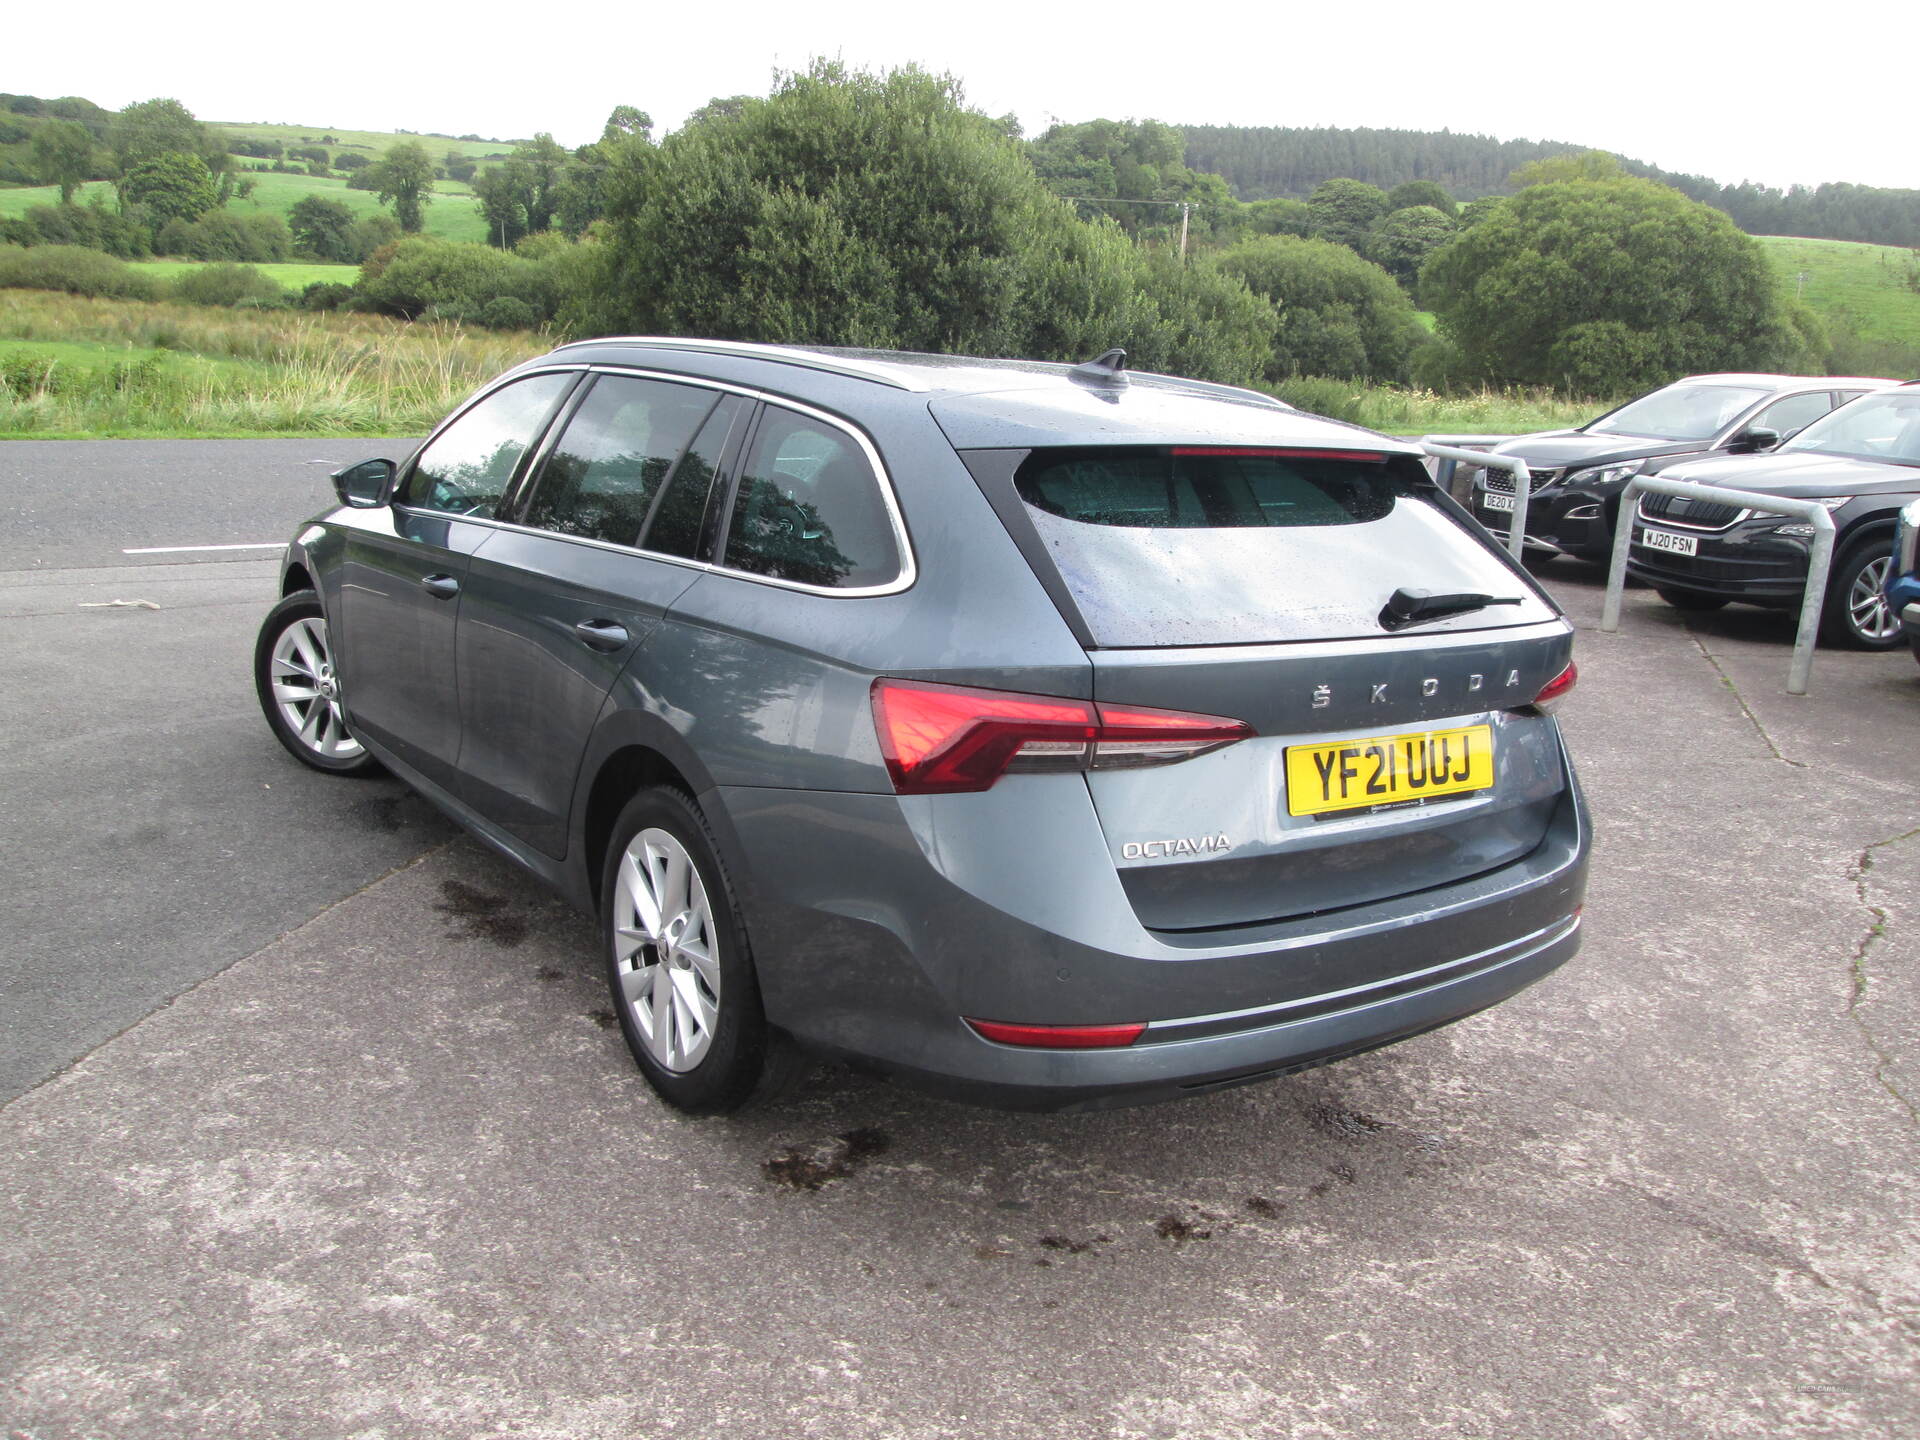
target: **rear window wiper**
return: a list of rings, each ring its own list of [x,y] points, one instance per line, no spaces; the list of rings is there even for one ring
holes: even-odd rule
[[[1378,621],[1383,629],[1394,631],[1497,605],[1521,605],[1523,597],[1498,597],[1476,592],[1437,594],[1427,590],[1401,587],[1392,594],[1379,614]]]

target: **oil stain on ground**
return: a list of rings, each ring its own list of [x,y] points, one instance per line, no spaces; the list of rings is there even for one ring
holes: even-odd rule
[[[449,920],[448,934],[453,938],[481,938],[508,948],[518,947],[525,939],[529,928],[525,918],[510,912],[511,901],[504,897],[490,894],[456,880],[441,881],[442,900],[433,907]]]
[[[763,1170],[770,1181],[794,1190],[817,1191],[829,1182],[851,1176],[869,1160],[891,1149],[892,1139],[886,1132],[871,1128],[860,1128],[840,1134],[824,1145],[787,1147],[764,1163]]]

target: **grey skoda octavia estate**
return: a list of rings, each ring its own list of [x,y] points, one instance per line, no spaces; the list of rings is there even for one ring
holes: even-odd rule
[[[271,728],[298,759],[323,771],[389,770],[598,919],[615,1012],[641,1071],[671,1104],[722,1112],[765,1092],[797,1051],[841,1057],[989,1104],[1056,1110],[1166,1098],[1283,1074],[1432,1029],[1498,1002],[1565,961],[1577,947],[1589,842],[1588,815],[1551,708],[1574,682],[1570,626],[1549,599],[1427,475],[1412,447],[1231,388],[1125,371],[1119,351],[1080,366],[664,339],[607,339],[563,346],[484,387],[402,464],[369,460],[335,476],[342,504],[297,532],[256,651],[256,681]]]

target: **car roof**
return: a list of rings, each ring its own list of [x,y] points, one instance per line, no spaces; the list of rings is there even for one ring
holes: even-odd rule
[[[1418,448],[1352,425],[1309,414],[1256,390],[1184,378],[1100,366],[837,347],[769,344],[676,337],[607,337],[564,344],[546,358],[641,366],[661,363],[662,354],[732,361],[732,376],[744,379],[743,370],[784,370],[788,394],[799,371],[867,382],[924,397],[957,448],[1203,441],[1256,444],[1307,443],[1418,454]]]
[[[1875,388],[1898,383],[1881,377],[1833,376],[1810,376],[1755,373],[1730,372],[1686,376],[1671,385],[1710,384],[1761,386],[1776,389],[1817,389],[1838,386],[1857,386]]]

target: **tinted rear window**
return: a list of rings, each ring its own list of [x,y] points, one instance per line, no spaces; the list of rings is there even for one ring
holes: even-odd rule
[[[1213,451],[1203,447],[1116,448],[1033,451],[1013,479],[1031,522],[1099,646],[1120,647],[1263,643],[1382,635],[1378,614],[1397,587],[1523,599],[1418,628],[1420,634],[1535,622],[1554,614],[1519,576],[1443,509],[1422,467],[1407,457],[1361,459],[1318,452]]]

